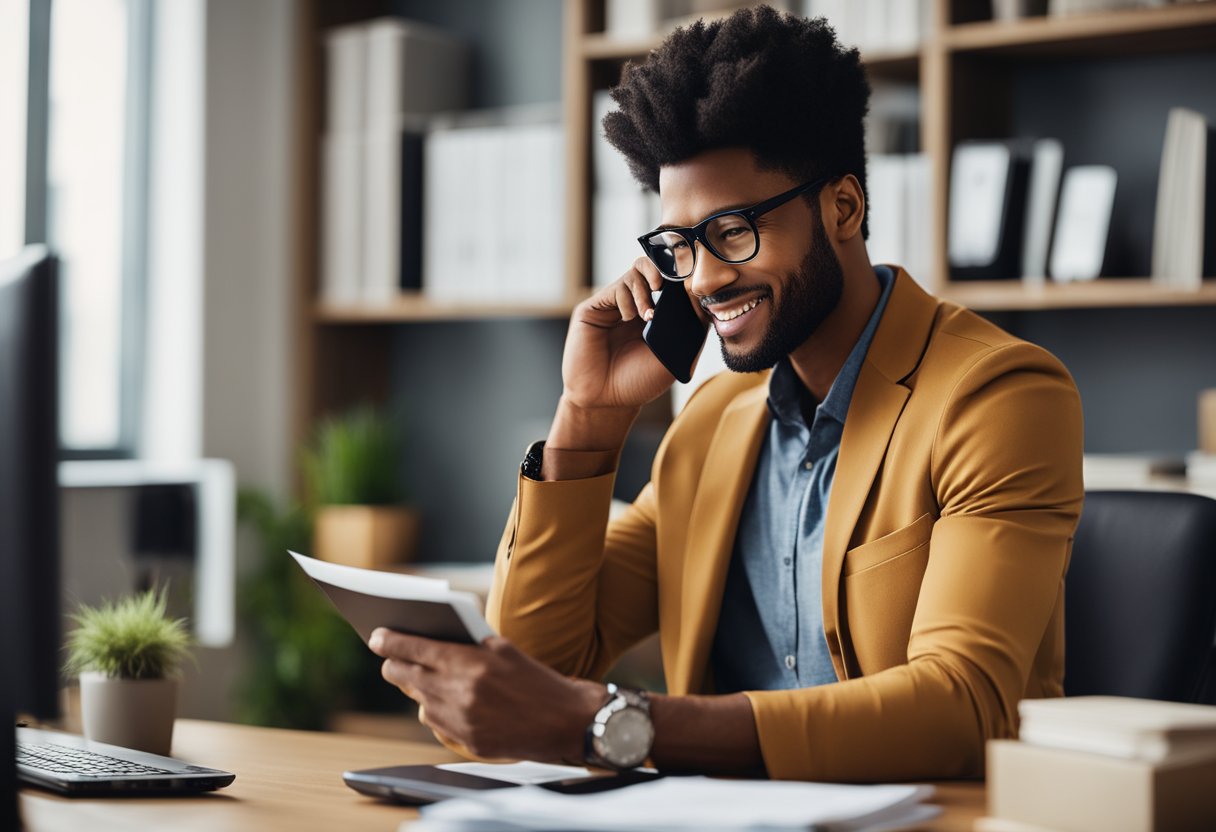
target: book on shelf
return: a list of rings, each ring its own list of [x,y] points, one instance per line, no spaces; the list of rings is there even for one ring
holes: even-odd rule
[[[1087,14],[1125,9],[1159,7],[1167,5],[1168,0],[1049,0],[1048,13],[1053,16],[1066,16],[1080,14]]]
[[[1203,114],[1181,107],[1169,110],[1161,159],[1153,234],[1152,279],[1159,284],[1173,288],[1198,289],[1205,274],[1216,273],[1216,146],[1212,129]]]
[[[1100,276],[1105,258],[1118,174],[1113,167],[1102,165],[1074,166],[1065,171],[1060,189],[1059,205],[1053,243],[1050,254],[1050,272],[1053,279],[1059,281],[1093,280]]]
[[[1083,457],[1083,477],[1086,488],[1135,487],[1149,483],[1154,477],[1171,476],[1181,476],[1186,473],[1186,461],[1180,454],[1162,453],[1086,453]]]
[[[1063,146],[1057,139],[1045,138],[1033,141],[1030,151],[1030,166],[1022,251],[1021,275],[1024,282],[1042,284],[1045,280],[1063,163]]]
[[[592,199],[592,283],[596,288],[605,286],[620,277],[642,253],[636,238],[656,227],[661,221],[661,208],[657,194],[643,190],[630,171],[625,159],[606,139],[602,124],[604,116],[616,107],[607,90],[593,93],[591,133],[593,137],[592,152],[594,193]]]
[[[922,285],[931,288],[934,272],[931,197],[931,161],[926,154],[872,154],[868,160],[867,183],[871,206],[869,212],[870,238],[867,245],[872,262],[901,265]]]
[[[915,50],[932,32],[933,0],[805,0],[801,12],[808,17],[825,17],[835,30],[839,41],[847,47],[857,47],[865,55],[870,53],[898,52]]]
[[[565,234],[563,136],[558,114],[550,107],[527,107],[458,115],[435,123],[425,141],[423,205],[427,221],[423,230],[423,290],[428,298],[443,303],[561,304],[566,298],[564,263]]]
[[[335,28],[326,33],[326,129],[321,141],[321,299],[328,303],[387,302],[403,289],[416,288],[421,284],[421,135],[431,114],[465,107],[468,97],[470,51],[464,42],[436,28],[395,18],[384,18]]]
[[[1030,163],[1021,143],[1010,141],[964,141],[955,146],[951,166],[948,221],[948,258],[952,280],[1013,279],[1021,275],[1022,236]]]

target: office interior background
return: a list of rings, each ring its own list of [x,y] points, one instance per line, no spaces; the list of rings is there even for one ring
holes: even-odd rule
[[[423,521],[415,561],[424,564],[484,564],[491,560],[511,502],[523,448],[543,435],[561,389],[560,359],[568,312],[595,284],[597,232],[614,225],[596,213],[597,138],[591,114],[627,59],[643,57],[673,18],[719,13],[739,2],[623,3],[565,0],[0,0],[0,258],[29,242],[48,242],[64,263],[61,439],[69,468],[61,495],[64,609],[131,591],[154,574],[181,586],[180,613],[192,615],[208,459],[229,463],[238,488],[257,490],[283,511],[301,498],[300,452],[322,417],[370,401],[391,411],[401,448],[396,476]],[[1154,228],[1169,110],[1181,106],[1216,120],[1216,3],[1059,3],[1096,8],[1058,15],[1057,4],[961,0],[908,1],[886,31],[847,10],[883,4],[798,2],[785,4],[795,13],[826,11],[851,42],[860,42],[875,87],[873,155],[918,155],[928,167],[922,195],[932,226],[911,231],[928,273],[913,275],[930,289],[964,303],[1060,357],[1075,377],[1084,402],[1087,453],[1181,457],[1199,447],[1200,392],[1216,387],[1216,272],[1209,254],[1202,284],[1186,289],[1153,283]],[[559,279],[556,297],[468,296],[479,275],[445,270],[440,288],[422,260],[422,286],[380,297],[326,298],[325,217],[337,196],[326,165],[335,101],[329,101],[333,30],[387,17],[433,26],[465,45],[467,64],[464,112],[424,118],[422,143],[454,131],[548,124],[560,138],[545,180],[559,204],[506,200],[465,180],[448,186],[472,197],[461,234],[472,235],[516,209],[549,218],[528,247]],[[1109,165],[1118,176],[1098,279],[1091,281],[1024,280],[1018,270],[965,282],[947,264],[951,159],[959,141],[1048,138],[1064,147],[1063,167]],[[260,575],[272,539],[242,523],[235,539],[235,576],[217,614],[235,620],[234,632],[214,636],[185,670],[181,716],[246,719],[250,667],[259,660],[240,592]],[[323,700],[403,713],[369,663],[354,690],[320,691]],[[665,400],[646,412],[627,463],[635,481],[673,409]],[[166,482],[190,484],[193,497],[177,516],[148,489]],[[430,219],[454,215],[428,179],[419,202],[424,243]],[[146,540],[146,514],[154,509],[182,525]],[[632,238],[654,224],[625,230],[621,272],[632,259]],[[406,84],[442,83],[423,73]],[[1031,16],[1008,21],[1009,5]],[[340,650],[361,648],[352,632]],[[889,211],[871,191],[874,213]],[[295,662],[324,662],[305,651]]]

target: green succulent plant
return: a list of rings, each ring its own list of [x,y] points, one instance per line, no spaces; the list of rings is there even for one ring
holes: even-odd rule
[[[184,659],[190,656],[191,638],[187,630],[185,619],[173,619],[166,614],[167,592],[163,587],[95,606],[82,605],[71,617],[77,627],[68,635],[65,671],[73,675],[86,671],[95,671],[114,678],[139,679],[162,678],[176,671]]]
[[[308,484],[310,498],[314,505],[389,505],[401,502],[404,497],[400,482],[401,441],[393,418],[371,406],[360,406],[340,416],[326,419],[319,424],[309,445],[301,454],[301,462]]]

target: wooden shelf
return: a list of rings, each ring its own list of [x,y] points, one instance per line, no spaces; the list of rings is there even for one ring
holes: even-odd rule
[[[1216,46],[1216,3],[1207,2],[1059,17],[1035,17],[1009,22],[984,21],[950,26],[943,32],[942,42],[948,51],[1033,56],[1069,56],[1103,54],[1113,57],[1135,52],[1175,51]]]
[[[621,60],[644,57],[654,48],[661,44],[665,37],[665,33],[639,38],[624,39],[600,33],[585,34],[582,39],[581,56],[589,60]]]
[[[1092,308],[1193,306],[1216,305],[1216,280],[1206,280],[1199,289],[1193,291],[1160,287],[1147,278],[1101,278],[1094,281],[1067,283],[1049,283],[1039,286],[1026,286],[1019,280],[999,281],[952,282],[945,284],[940,293],[942,297],[973,309],[989,311],[1005,311]]]
[[[624,39],[600,33],[585,34],[581,41],[581,58],[592,61],[620,61],[643,58],[665,40],[666,32],[645,37]],[[921,53],[918,49],[863,53],[862,60],[871,74],[887,78],[903,78],[915,80],[918,76]]]
[[[570,301],[553,304],[451,303],[434,301],[417,292],[403,293],[388,303],[339,305],[322,303],[315,305],[314,320],[319,324],[343,325],[384,324],[410,322],[429,322],[523,318],[567,318],[575,305],[590,294],[588,290],[580,296]]]

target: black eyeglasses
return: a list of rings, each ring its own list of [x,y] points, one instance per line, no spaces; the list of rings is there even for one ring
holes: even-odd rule
[[[661,228],[639,237],[638,241],[649,259],[654,263],[664,278],[675,281],[685,280],[692,275],[696,262],[696,249],[695,242],[699,241],[714,256],[728,264],[739,264],[751,260],[758,254],[760,241],[755,221],[762,215],[827,182],[829,178],[822,178],[794,188],[748,208],[724,211],[713,215],[692,227]]]

